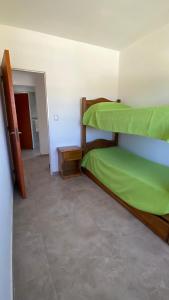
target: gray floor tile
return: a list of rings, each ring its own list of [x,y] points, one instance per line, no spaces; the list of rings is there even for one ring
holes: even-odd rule
[[[15,299],[18,300],[59,300],[58,295],[57,297],[56,292],[51,280],[50,275],[46,276],[48,275],[44,276],[42,273],[42,275],[38,277],[35,279],[31,280],[15,289]]]

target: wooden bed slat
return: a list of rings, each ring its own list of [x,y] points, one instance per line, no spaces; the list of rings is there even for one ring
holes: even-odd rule
[[[86,147],[85,152],[86,153],[91,150],[93,149],[102,148],[111,147],[116,145],[115,142],[115,141],[103,139],[97,139],[93,141],[87,143]]]

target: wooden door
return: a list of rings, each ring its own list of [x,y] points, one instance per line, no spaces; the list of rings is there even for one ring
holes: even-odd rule
[[[26,93],[17,93],[19,94],[15,94],[15,102],[17,115],[19,132],[20,132],[20,139],[21,149],[33,149],[32,130],[31,126],[31,122],[29,106],[29,101],[28,94]]]
[[[2,62],[1,66],[2,72],[3,85],[5,100],[8,124],[8,128],[10,140],[11,148],[12,155],[16,181],[19,191],[22,197],[22,198],[26,198],[26,192],[24,176],[24,172],[23,163],[21,155],[21,149],[20,145],[19,134],[17,118],[15,103],[14,93],[13,89],[12,72],[10,61],[10,59],[9,50],[5,50],[4,53]]]

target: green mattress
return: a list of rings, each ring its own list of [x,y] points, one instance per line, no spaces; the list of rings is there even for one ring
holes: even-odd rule
[[[109,147],[111,148],[97,149],[92,150],[85,155],[82,161],[82,167],[87,169],[98,179],[113,192],[130,205],[140,210],[159,215],[164,215],[169,213],[169,167],[164,166],[147,160],[129,152],[119,147]]]
[[[114,132],[132,134],[144,136],[148,136],[154,138],[163,140],[169,142],[169,105],[157,106],[158,107],[133,108],[126,105],[122,103],[110,102],[104,102],[93,105],[84,113],[83,120],[83,124],[89,126],[99,129]]]

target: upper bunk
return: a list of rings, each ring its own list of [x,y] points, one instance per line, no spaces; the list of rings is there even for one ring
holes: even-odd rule
[[[83,119],[83,125],[92,127],[103,130],[108,131],[119,133],[131,134],[143,136],[147,136],[153,138],[158,139],[169,142],[169,105],[165,105],[152,107],[131,107],[123,103],[119,100],[115,102],[109,101],[102,101],[93,105],[89,105],[89,108],[84,112]]]

